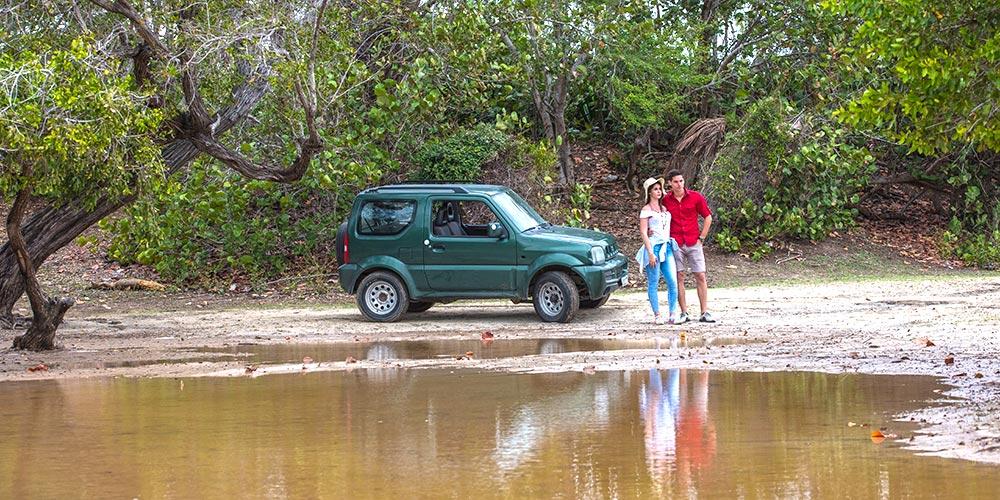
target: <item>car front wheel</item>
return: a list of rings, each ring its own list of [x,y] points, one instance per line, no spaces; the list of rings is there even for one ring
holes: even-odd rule
[[[370,320],[380,322],[393,322],[398,320],[407,309],[409,304],[408,292],[405,286],[397,276],[388,272],[378,271],[366,276],[360,284],[357,295],[357,301],[360,311]]]
[[[580,306],[579,293],[574,283],[565,273],[557,271],[551,271],[542,275],[536,283],[533,299],[534,307],[537,315],[544,321],[565,323],[570,322]]]

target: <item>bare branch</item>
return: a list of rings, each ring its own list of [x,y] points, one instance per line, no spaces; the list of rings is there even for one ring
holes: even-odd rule
[[[131,23],[145,43],[151,47],[156,55],[166,58],[170,55],[170,51],[166,47],[146,24],[134,7],[125,0],[115,0],[112,2],[108,0],[89,0],[94,4],[111,13],[115,13],[126,17]]]

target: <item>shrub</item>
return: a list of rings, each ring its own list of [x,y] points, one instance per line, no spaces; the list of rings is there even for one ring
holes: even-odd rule
[[[756,259],[768,253],[777,239],[790,237],[817,240],[824,238],[832,232],[855,224],[860,193],[874,169],[872,158],[865,150],[849,143],[841,130],[821,118],[803,113],[796,115],[779,100],[771,98],[760,101],[751,106],[741,126],[727,136],[719,156],[709,172],[705,192],[715,206],[719,228],[716,240],[721,247],[730,251],[744,251]]]
[[[443,140],[429,141],[420,148],[414,157],[414,161],[418,168],[416,179],[461,182],[472,182],[480,179],[484,164],[496,158],[499,152],[508,145],[508,137],[492,125],[480,124],[474,127],[461,130]]]
[[[247,180],[209,162],[195,164],[186,179],[173,178],[164,182],[147,197],[126,210],[123,217],[101,224],[113,234],[108,251],[111,258],[124,263],[136,262],[153,266],[163,279],[209,288],[228,283],[237,276],[257,281],[278,276],[297,260],[333,267],[333,246],[337,226],[353,199],[353,187],[342,178],[342,191],[329,187],[323,177],[310,174],[294,185]]]

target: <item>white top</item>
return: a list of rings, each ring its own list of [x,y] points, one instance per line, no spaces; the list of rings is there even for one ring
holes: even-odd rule
[[[665,209],[659,212],[652,211],[647,205],[642,208],[640,215],[640,219],[645,218],[649,218],[648,227],[652,233],[649,236],[650,242],[654,245],[669,241],[670,237],[670,232],[671,214]]]

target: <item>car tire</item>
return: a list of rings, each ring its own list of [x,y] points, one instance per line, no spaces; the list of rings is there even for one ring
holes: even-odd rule
[[[422,301],[411,301],[408,305],[407,312],[412,313],[420,313],[426,311],[431,308],[434,304],[434,302]]]
[[[580,300],[580,308],[585,309],[594,309],[600,307],[606,303],[610,297],[610,293],[597,299],[584,299]]]
[[[390,272],[378,271],[364,277],[359,286],[356,298],[358,306],[363,315],[371,321],[382,322],[396,322],[409,307],[409,299],[407,289],[399,277]]]
[[[536,313],[543,321],[565,323],[570,322],[580,306],[579,293],[574,283],[564,272],[556,271],[551,271],[543,274],[538,280],[534,288],[533,302]]]

